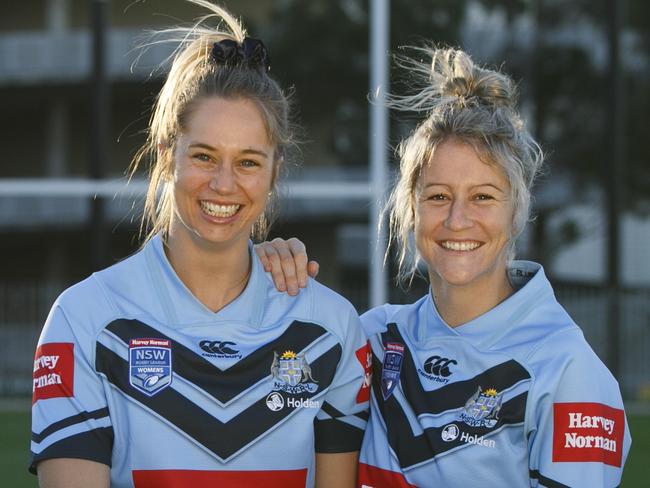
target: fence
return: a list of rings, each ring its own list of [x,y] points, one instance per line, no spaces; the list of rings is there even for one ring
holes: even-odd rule
[[[50,283],[0,283],[0,396],[16,396],[29,395],[31,391],[31,373],[34,349],[43,323],[55,298],[63,289],[63,285]],[[629,288],[621,291],[621,360],[619,382],[626,398],[650,401],[650,288]],[[587,339],[600,357],[605,358],[607,351],[606,308],[605,291],[597,286],[574,283],[555,282],[555,289],[559,300],[583,330]],[[367,305],[366,274],[360,270],[344,278],[345,286],[339,290],[352,301],[361,312]],[[402,303],[414,300],[426,292],[426,285],[419,281],[407,294],[393,289],[391,299],[395,303]]]

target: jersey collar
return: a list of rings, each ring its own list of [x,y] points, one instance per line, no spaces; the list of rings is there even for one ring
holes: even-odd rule
[[[434,337],[447,336],[458,336],[478,345],[484,345],[496,342],[514,326],[520,323],[530,310],[550,298],[554,300],[553,292],[541,265],[528,261],[514,261],[508,269],[508,276],[515,291],[511,296],[484,314],[462,325],[453,328],[449,326],[439,314],[430,289],[426,300],[422,301],[421,306],[418,312],[420,324],[428,324],[424,326],[419,326],[413,333],[418,342],[426,341]]]
[[[169,326],[178,327],[218,322],[243,322],[256,328],[260,327],[264,309],[267,283],[262,266],[249,240],[249,252],[252,262],[251,276],[246,287],[240,295],[218,312],[213,312],[202,304],[182,282],[169,262],[163,248],[163,242],[160,235],[156,235],[144,248],[147,263],[152,276],[153,285],[164,309]]]

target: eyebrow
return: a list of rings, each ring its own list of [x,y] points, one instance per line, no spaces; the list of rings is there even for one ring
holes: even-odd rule
[[[478,184],[472,185],[472,189],[487,186],[491,187],[502,193],[506,193],[503,189],[496,185],[492,183],[482,183]],[[434,182],[430,182],[423,186],[423,190],[433,186],[440,186],[449,187],[449,185],[447,184]]]
[[[212,152],[219,152],[216,148],[208,144],[203,143],[199,142],[194,142],[189,145],[187,149],[197,148],[204,149],[208,150]],[[260,156],[264,158],[268,158],[268,154],[264,151],[252,148],[247,148],[240,151],[243,154],[247,154],[256,155]]]

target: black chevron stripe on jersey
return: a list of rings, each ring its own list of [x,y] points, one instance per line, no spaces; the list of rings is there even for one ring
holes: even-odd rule
[[[492,368],[469,380],[451,384],[430,392],[425,391],[422,387],[409,350],[405,348],[400,380],[404,394],[415,415],[426,413],[438,413],[453,409],[462,408],[470,397],[476,392],[478,386],[491,387],[500,391],[530,377],[526,370],[514,361],[508,361]],[[385,402],[381,394],[381,374],[382,364],[373,353],[373,393],[387,429],[387,438],[403,469],[433,459],[440,454],[465,444],[460,437],[452,441],[442,441],[442,431],[445,426],[424,428],[422,434],[415,435],[406,414],[393,394]],[[505,426],[523,423],[527,397],[527,391],[503,403],[501,407],[496,425],[490,428],[485,426],[471,426],[459,421],[455,422],[464,434],[489,437],[490,433]],[[383,342],[404,342],[395,324],[389,324],[387,333],[382,335]]]
[[[128,345],[131,338],[157,338],[171,341],[173,356],[172,366],[175,373],[193,383],[224,404],[230,401],[269,375],[274,350],[279,353],[289,350],[300,351],[328,333],[327,329],[315,324],[297,321],[292,322],[278,338],[266,344],[225,370],[220,369],[192,350],[168,337],[157,330],[137,320],[118,319],[105,327]]]
[[[424,428],[422,434],[415,435],[404,411],[394,395],[384,401],[381,395],[380,386],[381,365],[376,357],[372,357],[375,364],[373,372],[373,390],[374,396],[387,429],[387,439],[397,457],[401,467],[405,469],[423,462],[432,460],[438,455],[464,444],[460,437],[452,441],[442,441],[442,431],[445,426]],[[464,433],[480,437],[485,435],[489,439],[489,433],[497,430],[508,424],[518,424],[524,421],[527,393],[526,391],[502,404],[497,424],[491,428],[467,425],[460,421],[455,422]]]
[[[266,406],[266,393],[256,402],[227,422],[222,422],[171,387],[165,388],[151,398],[129,385],[129,367],[128,362],[100,343],[97,343],[95,368],[108,379],[111,383],[125,394],[153,411],[170,425],[181,431],[213,453],[222,461],[227,461],[247,446],[263,437],[299,409],[284,408],[273,412]],[[334,376],[341,354],[341,346],[337,344],[309,364],[319,377],[318,390],[313,394],[305,393],[295,398],[309,398],[320,392],[330,384]],[[221,408],[216,403],[214,408]]]
[[[429,413],[438,414],[446,411],[463,407],[467,401],[480,388],[493,388],[500,392],[530,378],[529,372],[515,360],[508,360],[484,371],[472,378],[462,381],[453,382],[430,392],[425,391],[422,387],[413,358],[408,348],[405,348],[400,378],[402,388],[416,414]],[[391,323],[382,337],[383,344],[390,342],[405,342],[398,329],[396,324]]]

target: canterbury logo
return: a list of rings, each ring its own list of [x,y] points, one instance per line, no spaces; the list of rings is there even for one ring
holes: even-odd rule
[[[234,349],[230,346],[236,346],[236,343],[228,341],[216,341],[204,340],[199,343],[200,348],[205,351],[209,353],[217,354],[232,355],[239,353],[239,350]]]
[[[447,377],[451,375],[452,373],[449,368],[451,364],[458,364],[456,360],[441,357],[441,356],[434,355],[426,360],[424,364],[424,370],[429,374],[436,376]]]

